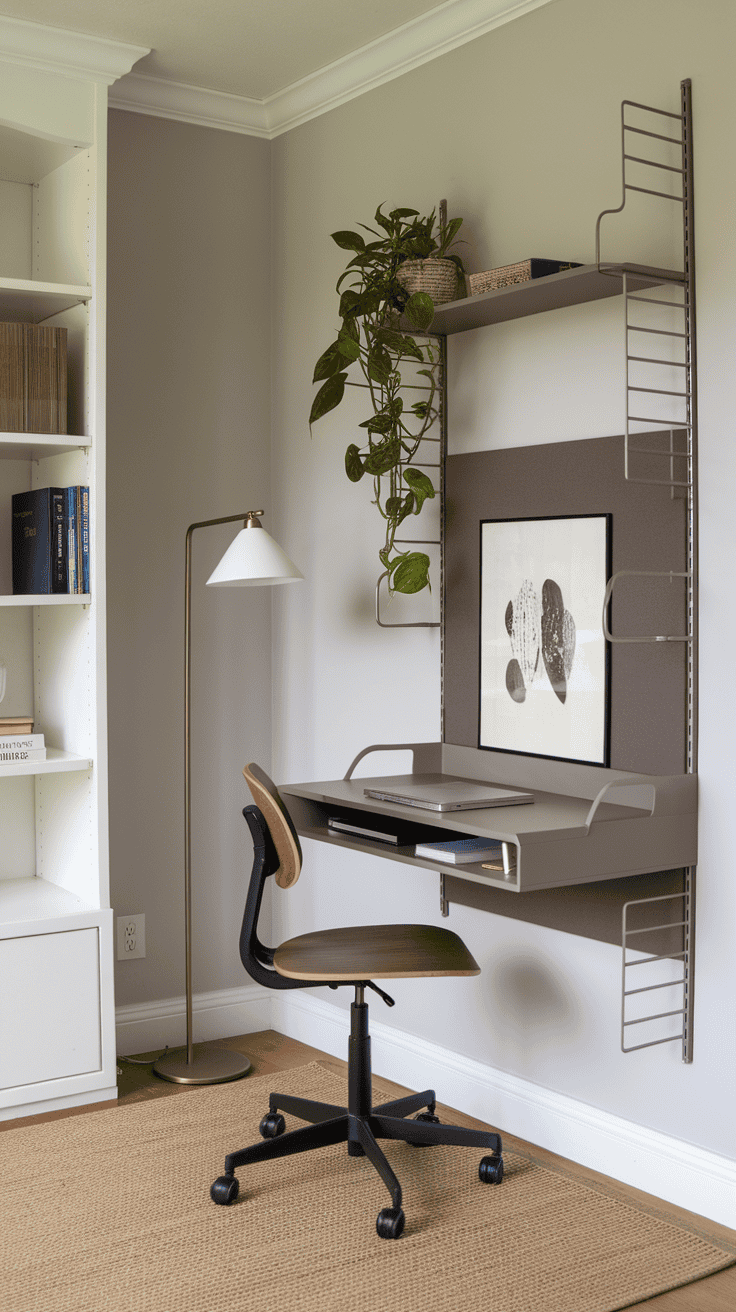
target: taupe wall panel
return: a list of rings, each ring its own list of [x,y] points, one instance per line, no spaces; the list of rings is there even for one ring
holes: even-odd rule
[[[447,462],[447,541],[445,669],[445,741],[462,746],[478,747],[479,553],[480,520],[603,513],[612,513],[612,570],[685,570],[686,520],[685,502],[665,488],[628,482],[624,478],[624,438],[618,437],[540,445],[451,456]],[[684,643],[613,645],[611,653],[611,767],[654,774],[674,774],[684,771],[686,660]],[[612,603],[612,633],[623,635],[684,633],[685,581],[624,579],[617,582]],[[662,460],[653,471],[651,457],[641,471],[642,477],[662,477]]]

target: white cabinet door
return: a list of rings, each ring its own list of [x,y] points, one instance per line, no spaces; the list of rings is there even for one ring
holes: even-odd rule
[[[78,1075],[101,1069],[100,980],[99,932],[96,927],[0,940],[0,1090]]]

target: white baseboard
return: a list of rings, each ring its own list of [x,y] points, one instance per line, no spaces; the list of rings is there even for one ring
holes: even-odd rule
[[[273,1027],[271,1016],[273,991],[256,984],[250,984],[241,987],[196,995],[193,999],[193,1033],[195,1042],[228,1037],[237,1034],[255,1032]],[[182,996],[138,1005],[121,1006],[116,1009],[116,1051],[120,1055],[151,1051],[158,1048],[181,1046],[186,1043],[186,999]]]
[[[612,1178],[736,1230],[736,1161],[726,1158],[508,1074],[371,1019],[372,1063],[375,1073],[412,1088],[435,1087],[439,1101]],[[275,995],[272,1010],[272,1026],[283,1033],[346,1060],[349,1028],[348,1011],[300,991]]]

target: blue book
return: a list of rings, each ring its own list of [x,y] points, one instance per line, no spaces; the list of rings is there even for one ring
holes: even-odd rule
[[[448,864],[462,864],[493,859],[502,860],[503,851],[501,842],[481,837],[464,838],[437,842],[423,842],[415,846],[415,856],[431,860],[435,859]]]
[[[79,591],[77,583],[77,529],[76,488],[67,486],[64,490],[64,505],[65,527],[67,538],[67,559],[68,563],[67,576],[67,592],[72,595]]]
[[[12,495],[12,569],[14,594],[42,594],[63,593],[67,591],[67,542],[64,511],[64,488],[40,488]]]
[[[81,586],[80,591],[85,594],[90,594],[90,541],[89,518],[89,486],[81,486],[79,490],[80,496],[79,530],[80,538],[80,549],[78,555],[81,559]]]

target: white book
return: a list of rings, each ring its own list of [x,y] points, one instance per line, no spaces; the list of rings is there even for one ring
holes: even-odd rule
[[[451,840],[434,843],[421,843],[416,845],[414,856],[430,860],[435,859],[448,864],[463,864],[471,862],[478,862],[495,858],[501,861],[503,857],[502,842],[480,837],[469,837],[461,839]]]
[[[45,741],[43,733],[32,733],[24,735],[0,735],[0,751],[22,751],[35,750],[41,748],[45,749]]]
[[[10,750],[0,747],[0,763],[14,762],[35,761],[45,760],[47,756],[46,748],[44,747],[26,750]]]

